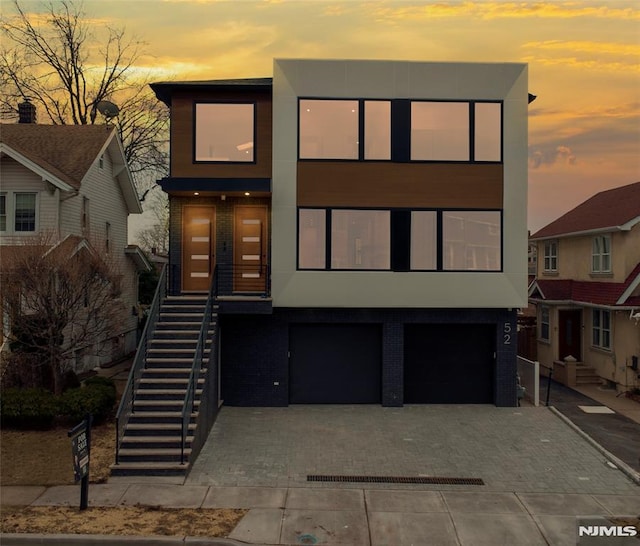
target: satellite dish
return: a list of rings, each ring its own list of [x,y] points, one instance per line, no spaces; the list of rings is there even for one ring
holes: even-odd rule
[[[96,107],[99,112],[104,115],[107,121],[114,117],[118,115],[120,110],[119,110],[118,106],[113,103],[109,101],[104,100],[97,103]]]

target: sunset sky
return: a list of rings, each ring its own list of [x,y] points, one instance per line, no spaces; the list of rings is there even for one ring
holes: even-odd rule
[[[145,41],[147,55],[140,60],[141,68],[151,69],[156,80],[210,79],[272,76],[272,58],[350,58],[444,61],[525,62],[529,64],[529,90],[539,97],[530,107],[529,144],[529,228],[535,231],[596,192],[640,180],[640,10],[636,1],[617,0],[529,1],[322,1],[274,0],[270,1],[164,0],[135,1],[127,0],[85,0],[85,10],[97,26],[124,25],[129,33]],[[38,9],[38,1],[23,2],[30,9]]]

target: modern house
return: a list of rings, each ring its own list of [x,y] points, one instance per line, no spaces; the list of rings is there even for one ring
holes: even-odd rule
[[[152,83],[157,98],[171,108],[170,176],[159,182],[170,201],[169,288],[151,346],[155,353],[150,366],[176,366],[180,322],[194,321],[185,367],[190,369],[198,329],[206,342],[199,385],[209,398],[206,412],[215,414],[219,406],[286,406],[290,404],[348,404],[475,403],[516,406],[516,310],[527,304],[527,65],[506,63],[489,64],[276,59],[272,78]],[[215,313],[210,330],[200,324],[207,293],[211,294]],[[203,405],[197,400],[189,409],[177,406],[185,419],[191,411],[202,419]],[[143,429],[139,411],[130,417]],[[171,407],[155,404],[153,409],[165,412]],[[150,376],[149,361],[142,378]],[[166,329],[174,331],[174,346]]]
[[[37,125],[34,117],[26,117],[18,124],[0,124],[0,248],[42,241],[51,247],[66,248],[91,247],[115,265],[122,276],[122,305],[124,313],[112,338],[102,340],[96,347],[79,347],[75,371],[83,371],[120,357],[135,350],[137,341],[137,318],[134,312],[137,302],[138,271],[150,267],[139,248],[127,245],[127,224],[129,215],[142,212],[116,129],[106,125]],[[5,316],[5,333],[10,326]]]
[[[640,386],[640,369],[637,361],[640,356],[640,182],[600,192],[534,234],[530,239],[538,245],[538,265],[537,278],[530,288],[530,301],[537,306],[538,338],[537,353],[541,366],[554,370],[554,375],[569,385],[594,382],[611,386],[624,391]]]

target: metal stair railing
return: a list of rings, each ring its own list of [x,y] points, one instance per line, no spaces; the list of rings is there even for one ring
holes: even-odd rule
[[[215,265],[195,352],[183,405],[182,415],[181,450],[181,464],[185,464],[185,453],[188,430],[195,403],[196,392],[206,348],[206,343],[213,316],[213,308],[216,297],[216,291],[218,276],[218,269]],[[217,349],[216,334],[211,342],[208,365],[199,408],[198,418],[196,422],[196,432],[203,422],[211,419],[210,423],[203,423],[206,430],[205,438],[215,418],[215,412],[212,417],[208,415],[210,413],[209,406],[211,402],[211,397],[217,395],[217,386],[212,378],[213,376],[217,382],[217,372],[213,373],[217,368]],[[197,453],[202,445],[192,445],[192,453]],[[190,463],[195,459],[192,455]],[[202,437],[202,431],[197,437]],[[215,332],[217,335],[217,322]]]
[[[116,415],[116,438],[115,463],[119,464],[119,455],[120,445],[124,437],[124,433],[130,417],[134,413],[135,391],[143,372],[146,368],[147,355],[150,339],[155,329],[161,307],[167,295],[167,269],[165,265],[160,275],[154,296],[147,318],[130,372]]]

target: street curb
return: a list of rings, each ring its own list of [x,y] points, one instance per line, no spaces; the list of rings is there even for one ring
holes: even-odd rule
[[[636,484],[640,486],[640,473],[636,471],[623,461],[610,452],[588,434],[580,428],[572,421],[553,406],[548,406],[549,410],[564,422],[603,455]]]
[[[187,545],[194,546],[261,546],[238,541],[232,539],[218,538],[196,537],[191,536],[175,537],[156,536],[152,537],[138,536],[110,535],[51,534],[40,534],[4,533],[0,535],[2,546],[34,546],[38,545],[49,546],[118,546],[123,545],[144,546],[183,546]]]

